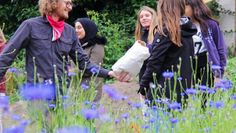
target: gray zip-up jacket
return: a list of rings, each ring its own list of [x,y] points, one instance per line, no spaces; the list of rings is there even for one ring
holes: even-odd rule
[[[24,48],[26,49],[26,63],[27,81],[32,83],[37,76],[43,79],[49,79],[54,78],[54,74],[55,74],[54,70],[56,70],[56,75],[60,77],[67,69],[66,60],[69,55],[74,62],[78,62],[80,71],[85,69],[85,73],[92,74],[91,69],[95,68],[95,69],[99,70],[98,76],[106,78],[108,75],[108,70],[100,68],[97,65],[90,63],[89,59],[82,49],[73,27],[66,23],[64,29],[60,38],[56,41],[52,41],[52,28],[46,18],[41,16],[41,17],[32,18],[27,20],[23,22],[11,38],[4,49],[2,54],[0,54],[0,80],[4,76],[7,69],[12,63],[19,51]],[[37,75],[38,76],[34,75],[36,70]]]

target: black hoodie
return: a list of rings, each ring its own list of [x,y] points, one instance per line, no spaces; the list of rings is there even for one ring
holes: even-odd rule
[[[148,60],[147,66],[143,76],[142,77],[140,83],[140,88],[139,92],[144,95],[146,95],[149,100],[153,99],[152,93],[150,87],[149,88],[150,83],[154,83],[153,77],[153,73],[157,73],[156,74],[157,83],[162,86],[162,90],[165,90],[165,95],[168,99],[170,97],[169,90],[169,89],[173,90],[174,82],[173,77],[171,81],[171,86],[164,87],[165,82],[165,78],[162,75],[162,73],[167,71],[172,72],[177,72],[178,70],[177,65],[180,63],[179,58],[181,58],[180,77],[181,75],[183,88],[184,89],[191,87],[191,79],[192,73],[190,57],[193,57],[194,53],[194,47],[192,37],[197,31],[196,27],[195,27],[189,19],[185,18],[181,18],[181,40],[182,46],[180,47],[177,46],[173,44],[173,43],[168,36],[167,32],[167,36],[159,35],[157,32],[156,34],[153,42],[151,55],[150,56]],[[179,103],[181,99],[180,94],[180,84],[177,84],[176,89],[177,96],[178,96],[177,100]],[[157,95],[161,96],[163,92],[157,92]],[[144,88],[146,88],[147,93],[145,93]],[[187,81],[187,83],[184,82]]]

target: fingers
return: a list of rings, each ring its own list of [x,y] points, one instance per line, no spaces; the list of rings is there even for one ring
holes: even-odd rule
[[[115,73],[114,71],[111,71],[107,74],[110,76],[116,78],[116,80],[119,80],[121,82],[127,82],[131,81],[132,76],[127,72],[123,71],[119,73]]]

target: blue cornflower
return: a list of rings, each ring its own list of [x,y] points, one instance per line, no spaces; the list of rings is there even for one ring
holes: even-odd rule
[[[55,87],[52,83],[51,85],[39,84],[34,85],[32,84],[26,84],[22,86],[21,85],[20,94],[21,95],[23,99],[28,100],[50,100],[55,99],[56,92],[55,91]]]
[[[99,73],[99,69],[96,67],[92,67],[90,70],[91,73],[94,74],[94,75]]]
[[[79,126],[73,126],[69,127],[65,127],[57,130],[57,133],[90,133],[89,129],[85,127]]]
[[[141,127],[144,129],[148,129],[150,127],[147,125],[142,125]]]
[[[70,77],[76,76],[76,73],[75,72],[71,72],[69,71],[67,75]]]
[[[236,110],[236,104],[234,104],[232,108]]]
[[[173,77],[174,75],[174,73],[172,72],[170,72],[166,71],[168,72],[164,72],[163,71],[162,76],[169,79]]]
[[[24,133],[25,129],[25,126],[21,125],[17,125],[19,126],[14,126],[7,128],[6,127],[3,131],[3,133]]]
[[[95,119],[99,117],[99,114],[97,110],[87,109],[82,109],[81,112],[83,116],[86,120],[90,120]]]
[[[82,82],[81,87],[83,90],[87,90],[91,87],[90,86],[84,83],[83,84]]]
[[[0,109],[7,110],[9,107],[9,97],[7,96],[0,96]]]
[[[190,95],[194,95],[197,94],[197,90],[192,88],[188,88],[190,89],[186,89],[186,94]]]
[[[135,108],[140,109],[142,105],[140,104],[142,103],[134,103],[133,106]]]
[[[120,119],[116,119],[115,122],[115,124],[118,124],[120,121]]]
[[[103,87],[103,91],[108,94],[109,97],[113,100],[121,100],[125,97],[124,96],[120,94],[114,89],[106,85],[104,86]]]
[[[207,86],[203,85],[199,85],[198,88],[199,86],[199,90],[204,92],[208,90],[209,88]]]
[[[208,89],[207,92],[209,94],[214,94],[216,91],[213,89]]]
[[[174,118],[170,119],[170,121],[172,124],[176,124],[178,121],[178,119],[177,118]]]
[[[54,104],[50,104],[47,106],[51,109],[53,109],[57,106]]]
[[[215,107],[217,109],[225,107],[224,106],[224,102],[222,101],[216,101],[218,102],[214,102],[210,103],[211,108],[212,107]]]
[[[231,97],[233,100],[236,100],[236,94],[232,94]]]
[[[169,109],[176,110],[181,108],[181,104],[176,102],[172,102],[174,103],[169,103],[168,106]]]
[[[7,70],[8,72],[17,73],[19,72],[18,69],[13,67],[14,68],[10,68]]]
[[[178,77],[177,80],[181,81],[182,79],[182,77]]]
[[[129,117],[129,113],[125,113],[121,115],[121,118],[123,118],[127,120]]]
[[[21,117],[20,116],[15,114],[14,116],[13,114],[11,118],[16,121],[22,120],[21,119]]]

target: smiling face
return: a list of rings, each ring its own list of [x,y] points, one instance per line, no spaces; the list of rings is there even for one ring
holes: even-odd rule
[[[152,19],[152,15],[149,11],[145,10],[143,10],[140,12],[139,19],[140,23],[142,26],[143,27],[149,29],[149,28],[151,24]]]
[[[76,22],[75,24],[75,28],[77,35],[79,39],[83,39],[85,37],[85,33],[86,34],[84,29],[81,23],[80,22]]]
[[[70,0],[59,0],[57,4],[57,7],[53,13],[53,15],[57,16],[59,19],[59,20],[63,20],[68,19],[69,15],[69,13],[72,9],[72,1]]]

